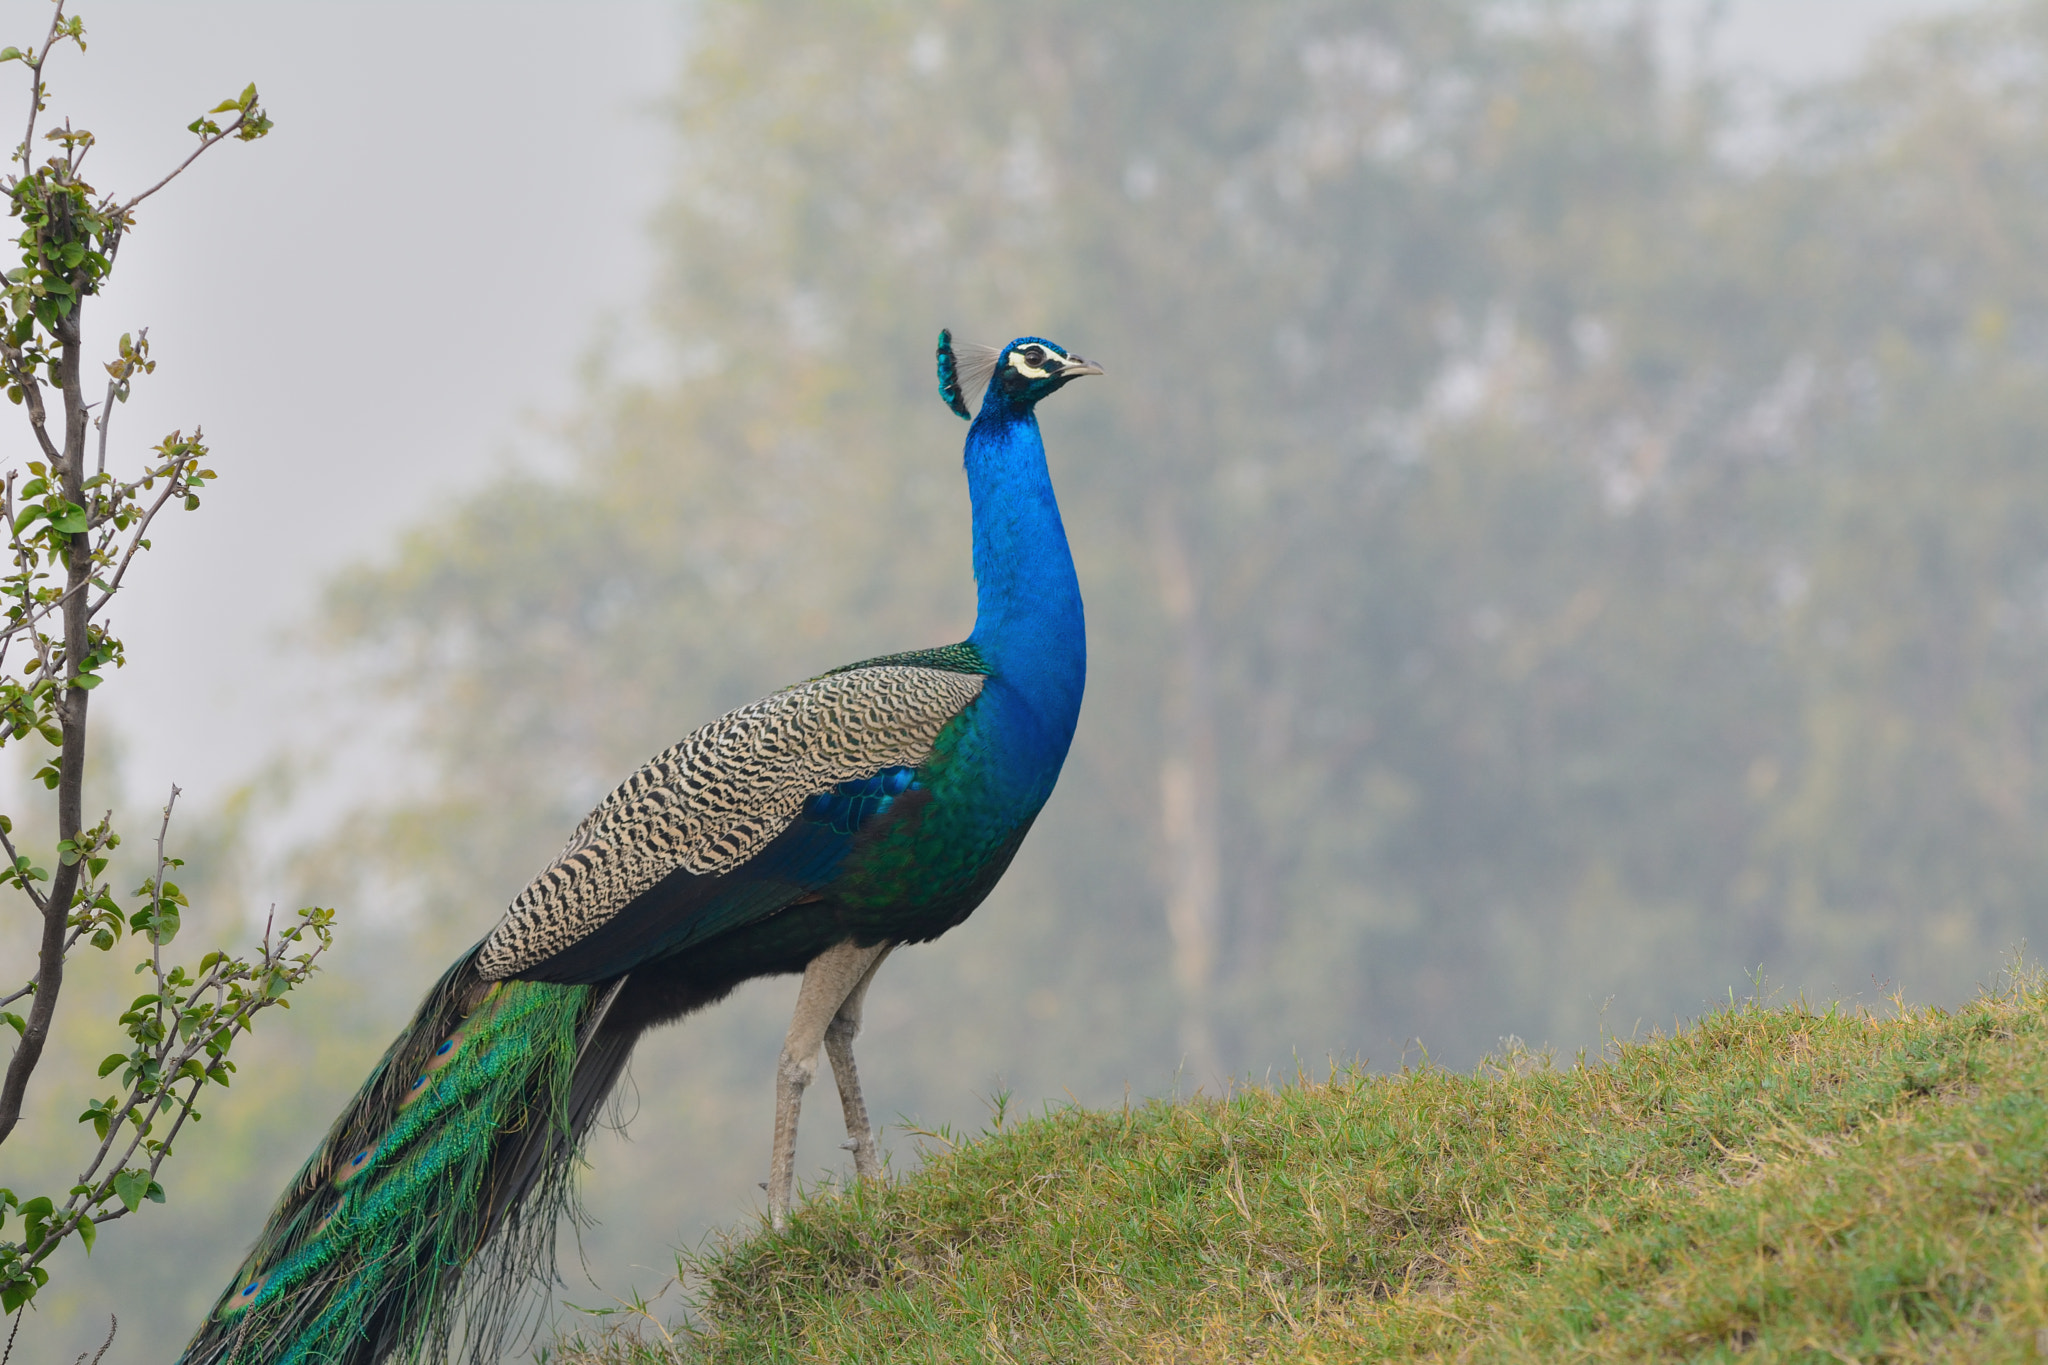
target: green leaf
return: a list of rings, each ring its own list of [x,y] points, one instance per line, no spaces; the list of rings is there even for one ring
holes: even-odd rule
[[[82,673],[75,678],[71,680],[71,686],[83,690],[90,690],[100,685],[103,680],[99,675],[88,673]]]
[[[44,1239],[47,1221],[54,1210],[53,1202],[47,1197],[38,1197],[21,1205],[20,1212],[25,1225],[23,1244],[25,1250],[32,1252],[39,1247]]]
[[[0,1315],[11,1315],[24,1304],[33,1298],[37,1285],[31,1280],[17,1282],[0,1290]]]
[[[96,1241],[96,1225],[90,1217],[81,1215],[77,1227],[77,1231],[89,1257]]]
[[[101,1063],[97,1074],[101,1077],[105,1077],[125,1063],[128,1058],[123,1054],[110,1054]]]
[[[111,1099],[107,1102],[93,1101],[79,1117],[81,1123],[90,1122],[94,1128],[96,1136],[104,1142],[112,1124],[113,1103]]]
[[[25,1021],[21,1015],[10,1011],[0,1012],[0,1023],[4,1023],[14,1028],[18,1035],[25,1035]]]
[[[130,1213],[136,1210],[145,1197],[150,1197],[152,1190],[159,1189],[144,1170],[127,1169],[117,1174],[113,1181],[114,1192]],[[157,1202],[162,1202],[159,1194]]]

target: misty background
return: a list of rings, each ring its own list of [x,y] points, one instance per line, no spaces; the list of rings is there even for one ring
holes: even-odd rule
[[[1063,786],[997,895],[959,931],[893,960],[875,988],[861,1055],[877,1114],[972,1133],[1006,1091],[1013,1109],[1283,1079],[1338,1058],[1467,1066],[1509,1034],[1566,1051],[1685,1018],[1753,981],[1820,998],[1961,1000],[2048,916],[2042,726],[2048,707],[2048,6],[1743,0],[1723,5],[1280,0],[1220,8],[930,4],[240,5],[92,1],[89,55],[59,57],[52,110],[96,131],[95,185],[143,185],[185,145],[191,115],[255,78],[278,131],[212,154],[144,213],[90,334],[148,325],[160,369],[116,417],[116,443],[204,421],[222,480],[202,511],[165,530],[117,616],[132,660],[94,702],[119,741],[96,780],[134,840],[178,781],[193,942],[246,934],[270,903],[340,908],[337,960],[287,1016],[272,1016],[165,1173],[169,1197],[69,1259],[21,1332],[24,1361],[96,1346],[115,1298],[134,1304],[108,1362],[164,1359],[221,1288],[276,1192],[446,961],[482,933],[588,806],[644,757],[723,709],[838,662],[961,637],[972,617],[959,425],[933,394],[932,338],[1048,334],[1107,367],[1042,415],[1091,616],[1091,692]],[[789,982],[761,983],[642,1047],[620,1118],[592,1142],[584,1275],[565,1237],[569,1304],[659,1289],[675,1246],[756,1217]],[[70,1183],[81,1107],[126,971],[96,960],[77,970],[3,1183]],[[838,1171],[835,1124],[812,1108],[799,1169]],[[10,42],[43,12],[17,2]]]

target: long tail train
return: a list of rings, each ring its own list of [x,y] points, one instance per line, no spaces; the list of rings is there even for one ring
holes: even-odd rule
[[[516,1301],[535,1276],[553,1272],[553,1229],[569,1204],[577,1147],[624,1064],[639,1030],[603,1027],[625,980],[595,986],[483,981],[471,953],[444,975],[283,1195],[240,1272],[186,1350],[182,1365],[365,1365],[388,1356],[442,1358],[460,1308],[471,1357],[494,1360],[506,1334],[522,1320]]]

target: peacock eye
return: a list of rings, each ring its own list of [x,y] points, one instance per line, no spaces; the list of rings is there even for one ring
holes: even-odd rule
[[[1046,356],[1044,350],[1036,346],[1026,348],[1023,354],[1025,361],[1034,368],[1041,367],[1044,363]]]

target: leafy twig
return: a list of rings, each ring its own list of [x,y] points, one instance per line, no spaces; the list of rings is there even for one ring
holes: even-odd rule
[[[245,142],[261,137],[270,130],[272,123],[258,104],[256,89],[252,82],[237,100],[224,101],[208,113],[236,112],[236,118],[223,128],[215,125],[205,116],[194,122],[190,129],[200,134],[200,144],[176,167],[156,183],[127,201],[117,212],[124,219],[135,207],[170,183],[210,148],[232,136]]]
[[[169,827],[179,791],[173,786],[156,836],[156,864],[135,894],[143,901],[131,914],[118,903],[103,877],[119,840],[110,813],[90,830],[83,825],[82,793],[90,694],[124,658],[123,645],[97,619],[118,591],[163,510],[178,498],[189,511],[210,479],[202,433],[172,432],[127,483],[108,473],[112,404],[126,401],[134,377],[152,371],[146,330],[122,336],[101,401],[87,401],[81,309],[103,286],[134,211],[222,139],[259,139],[272,127],[252,84],[188,125],[200,144],[157,182],[124,202],[98,195],[79,178],[95,137],[67,121],[42,137],[62,149],[38,165],[34,151],[49,54],[66,38],[84,48],[83,24],[58,1],[41,49],[0,48],[0,64],[20,60],[29,70],[31,105],[17,169],[4,183],[22,264],[0,274],[0,387],[23,409],[42,458],[0,477],[7,566],[0,574],[0,746],[35,735],[57,748],[36,775],[55,793],[57,860],[47,873],[14,846],[12,822],[0,814],[0,885],[22,890],[42,928],[34,975],[0,1005],[32,997],[27,1017],[0,1011],[20,1037],[0,1079],[0,1144],[16,1129],[29,1079],[40,1064],[71,952],[85,941],[106,952],[130,931],[147,936],[151,989],[119,1018],[129,1046],[101,1063],[99,1077],[121,1072],[118,1091],[90,1101],[79,1121],[93,1125],[98,1142],[61,1208],[52,1197],[0,1191],[0,1312],[16,1313],[48,1282],[47,1258],[73,1234],[90,1249],[99,1228],[164,1195],[156,1176],[208,1083],[226,1085],[234,1066],[227,1054],[257,1016],[307,980],[331,942],[331,911],[307,908],[282,932],[269,921],[254,956],[207,951],[191,969],[168,960],[186,898],[170,878],[181,862],[169,852]],[[11,672],[6,665],[16,640],[34,653]]]
[[[55,45],[64,23],[63,9],[65,0],[56,0],[50,27],[40,48],[18,56],[28,65],[31,72],[30,108],[23,140],[18,151],[25,175],[29,172],[36,120],[43,107],[46,92],[42,78],[43,67]]]

